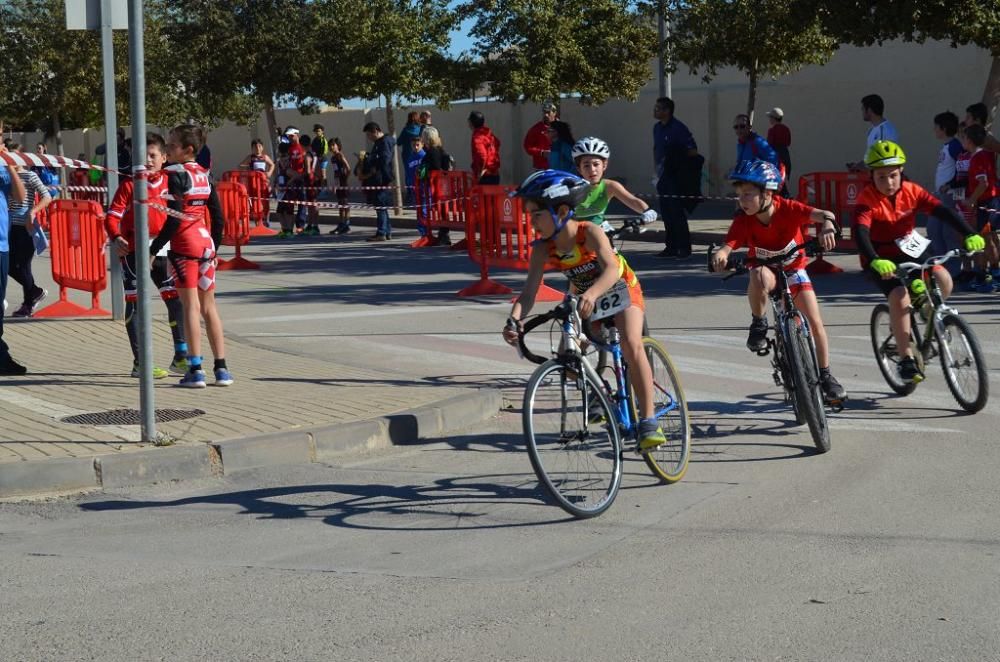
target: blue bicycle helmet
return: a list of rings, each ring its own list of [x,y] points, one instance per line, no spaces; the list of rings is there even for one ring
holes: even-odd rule
[[[510,195],[534,202],[540,207],[548,209],[555,224],[555,230],[545,241],[555,236],[565,225],[566,221],[573,217],[573,211],[586,197],[590,190],[590,184],[578,175],[562,171],[548,169],[535,172],[527,177]],[[561,222],[555,212],[560,205],[568,205],[570,212]]]
[[[729,174],[728,178],[732,183],[743,182],[754,184],[765,190],[778,191],[782,185],[782,176],[778,168],[769,162],[757,159],[743,161]]]

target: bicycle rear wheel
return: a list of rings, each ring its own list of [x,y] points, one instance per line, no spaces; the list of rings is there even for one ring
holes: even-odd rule
[[[798,411],[804,418],[818,452],[823,453],[829,451],[831,446],[830,433],[823,398],[819,381],[818,368],[814,359],[814,351],[811,338],[803,326],[795,322],[795,318],[789,318],[790,327],[789,331],[791,341],[788,354],[795,384],[795,395]]]
[[[588,375],[579,370],[574,370],[554,359],[541,365],[531,377],[525,391],[523,407],[523,428],[531,462],[538,479],[560,507],[575,517],[586,518],[601,514],[611,505],[620,486],[622,470],[621,445],[616,419],[603,388]]]
[[[903,381],[899,375],[898,368],[901,358],[898,354],[896,342],[891,331],[889,306],[885,303],[878,303],[873,310],[870,322],[870,330],[872,345],[878,367],[889,387],[899,395],[908,395],[913,392],[916,387],[915,383]],[[915,346],[911,331],[911,346]]]
[[[691,445],[691,435],[689,415],[686,401],[677,371],[664,347],[655,339],[645,336],[642,343],[653,374],[654,410],[667,441],[642,455],[651,472],[667,483],[674,483],[682,479],[687,469],[690,457]],[[632,394],[632,403],[637,403],[633,389]]]
[[[938,339],[940,350],[940,359],[945,378],[949,389],[961,407],[969,412],[974,413],[982,410],[988,399],[988,371],[977,338],[968,324],[962,318],[949,313],[943,319],[943,330]]]

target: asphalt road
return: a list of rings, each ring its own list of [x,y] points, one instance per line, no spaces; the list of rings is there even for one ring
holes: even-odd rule
[[[936,365],[912,397],[891,396],[872,360],[867,320],[877,297],[855,272],[818,281],[837,376],[852,394],[849,408],[832,418],[833,450],[816,456],[805,428],[797,427],[771,379],[768,362],[743,348],[749,318],[740,280],[724,284],[694,260],[680,266],[656,260],[652,244],[625,248],[644,283],[652,328],[677,361],[689,397],[695,435],[691,469],[679,485],[659,486],[639,460],[628,460],[624,488],[610,511],[592,521],[571,521],[540,492],[521,442],[518,397],[531,367],[498,340],[508,307],[496,299],[461,300],[453,294],[478,276],[464,254],[365,245],[351,235],[349,243],[260,244],[249,254],[267,269],[224,276],[220,297],[228,333],[290,353],[395,368],[399,383],[502,385],[513,408],[488,425],[441,441],[327,465],[293,467],[67,499],[0,504],[0,660],[995,660],[1000,658],[1000,499],[996,490],[998,395],[976,416],[959,412]],[[1000,313],[995,295],[960,295],[954,302],[972,322],[986,353],[995,392],[1000,364]],[[282,383],[277,374],[275,388],[310,388],[308,383]],[[508,273],[499,279],[515,287],[520,276]]]

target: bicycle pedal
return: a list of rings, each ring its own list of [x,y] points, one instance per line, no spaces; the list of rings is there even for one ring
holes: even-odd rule
[[[845,407],[844,404],[848,398],[846,398],[839,400],[825,400],[826,407],[829,407],[832,413],[839,413],[843,411]]]

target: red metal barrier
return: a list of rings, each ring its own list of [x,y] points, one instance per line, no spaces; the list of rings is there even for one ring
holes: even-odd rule
[[[531,243],[536,237],[528,214],[522,210],[521,199],[508,197],[512,188],[498,185],[477,185],[468,192],[466,237],[468,241],[467,248],[470,258],[480,266],[480,280],[457,293],[460,297],[511,293],[512,289],[489,279],[489,267],[495,267],[527,271],[530,265]],[[537,301],[562,301],[564,293],[548,286],[542,280],[536,295]]]
[[[244,186],[250,199],[249,206],[250,221],[254,224],[250,231],[250,236],[274,236],[278,232],[266,226],[270,211],[270,190],[267,177],[264,172],[251,170],[234,170],[223,173],[222,182],[237,182]]]
[[[870,179],[868,173],[842,172],[815,172],[800,176],[798,186],[798,200],[813,207],[834,212],[840,227],[851,234],[839,241],[839,247],[853,250],[857,248],[851,225],[858,198]],[[840,273],[844,270],[826,261],[820,256],[806,267],[810,274]]]
[[[49,206],[50,238],[50,250],[53,280],[60,286],[59,300],[35,313],[34,317],[110,316],[109,312],[99,307],[99,295],[107,286],[107,260],[105,255],[106,235],[103,222],[103,210],[97,202],[85,200],[61,200],[56,200]],[[91,307],[87,309],[68,300],[67,290],[71,288],[91,293]]]
[[[222,181],[215,186],[225,218],[223,233],[222,244],[235,247],[236,255],[230,260],[218,260],[217,270],[260,269],[260,265],[244,258],[241,253],[241,247],[249,242],[251,237],[250,222],[250,206],[246,188],[242,184],[232,181]]]
[[[427,230],[426,235],[411,243],[411,247],[423,247],[436,245],[437,241],[433,234],[435,229],[459,230],[464,232],[466,228],[467,201],[472,184],[471,173],[462,171],[432,171],[426,180],[420,181],[415,188],[415,201],[418,219]],[[468,234],[464,239],[452,245],[452,250],[466,250],[469,237]]]

